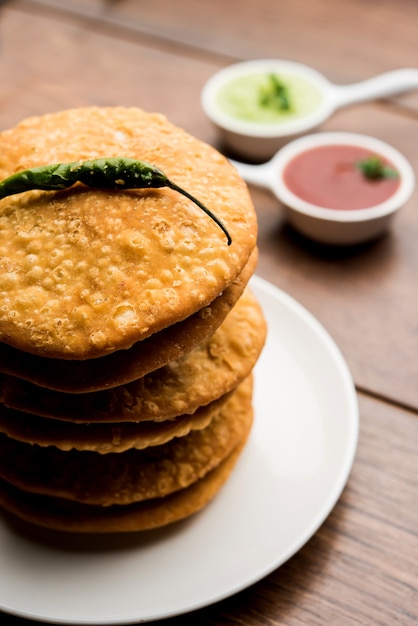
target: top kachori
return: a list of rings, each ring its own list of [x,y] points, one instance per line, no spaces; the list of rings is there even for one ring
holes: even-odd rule
[[[157,166],[173,181],[208,207],[227,228],[233,241],[229,247],[222,231],[188,199],[168,188],[119,191],[93,189],[78,185],[66,191],[29,191],[0,200],[0,341],[28,353],[58,359],[80,360],[99,357],[127,348],[159,331],[187,318],[213,301],[242,271],[255,247],[257,231],[255,211],[245,184],[227,160],[214,149],[171,124],[161,115],[147,113],[139,109],[119,107],[107,108],[92,107],[65,111],[25,120],[16,127],[0,134],[0,180],[22,170],[43,165],[116,157],[134,158]]]

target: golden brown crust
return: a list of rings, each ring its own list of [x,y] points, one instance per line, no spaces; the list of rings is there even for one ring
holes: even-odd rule
[[[117,350],[126,349],[163,329],[187,318],[209,304],[240,274],[256,245],[256,216],[246,185],[226,159],[215,150],[172,125],[163,116],[146,113],[136,108],[92,108],[65,111],[26,120],[15,128],[0,134],[0,179],[28,167],[104,157],[123,156],[147,161],[161,168],[169,178],[192,194],[212,210],[230,231],[233,243],[229,248],[221,230],[188,199],[169,189],[118,192],[78,188],[64,192],[31,191],[0,200],[0,340],[20,350],[37,355],[63,359],[86,359],[104,356]]]
[[[192,414],[181,415],[174,419],[170,419],[163,422],[149,421],[145,422],[93,423],[74,423],[31,415],[12,410],[0,409],[0,432],[15,440],[30,444],[36,444],[40,446],[54,446],[63,451],[75,450],[96,452],[100,454],[124,452],[129,449],[136,449],[140,450],[148,447],[162,445],[176,437],[182,437],[194,430],[200,430],[206,427],[217,413],[218,414],[230,394],[225,395],[206,406],[202,406]]]
[[[0,506],[29,523],[57,530],[92,533],[127,532],[160,527],[191,515],[206,505],[227,479],[247,439],[252,423],[252,370],[264,344],[266,329],[261,310],[247,286],[257,264],[257,220],[247,187],[234,169],[219,152],[170,124],[164,117],[125,107],[89,107],[28,119],[12,130],[0,133],[0,180],[15,172],[37,166],[110,157],[135,158],[157,166],[179,187],[195,197],[217,216],[233,238],[229,247],[224,233],[197,204],[170,188],[116,191],[95,189],[79,184],[64,191],[31,191],[0,199],[0,373]]]
[[[163,445],[140,450],[129,450],[119,453],[99,454],[95,452],[61,451],[52,446],[46,448],[19,442],[0,434],[0,477],[19,488],[31,492],[103,506],[127,504],[162,497],[189,486],[204,476],[229,455],[248,431],[252,420],[251,404],[252,382],[249,377],[226,401],[219,412],[204,429],[190,432],[187,436],[174,439]]]
[[[128,350],[121,350],[101,358],[82,361],[74,361],[45,358],[23,352],[0,342],[0,371],[34,383],[40,386],[59,391],[75,393],[91,392],[114,387],[136,380],[178,358],[192,349],[216,330],[239,299],[254,272],[258,258],[257,247],[252,253],[248,262],[239,276],[209,305],[189,318],[170,327],[136,344]]]
[[[105,507],[83,504],[76,502],[22,491],[0,479],[0,506],[16,517],[29,523],[52,530],[74,533],[88,533],[95,534],[135,532],[159,528],[186,518],[196,513],[204,507],[214,498],[231,474],[245,445],[247,437],[246,435],[231,454],[214,469],[192,485],[163,498],[126,505]]]
[[[193,413],[196,409],[213,401],[234,388],[249,375],[257,360],[265,341],[266,327],[262,310],[248,287],[216,332],[181,358],[132,383],[107,390],[84,394],[67,394],[44,389],[12,377],[0,376],[0,399],[7,407],[40,416],[83,423],[113,422],[164,421],[186,413]],[[24,433],[36,431],[30,414],[19,420],[9,416],[6,410],[0,406],[0,430],[8,434],[7,427],[16,429],[18,424],[25,424]],[[42,430],[48,429],[47,423]]]

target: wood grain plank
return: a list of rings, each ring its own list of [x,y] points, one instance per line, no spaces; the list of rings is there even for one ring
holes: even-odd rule
[[[387,70],[416,65],[413,53],[416,43],[416,24],[418,20],[418,4],[412,0],[403,0],[395,3],[390,0],[378,0],[366,4],[361,0],[336,0],[331,3],[326,0],[281,2],[273,0],[240,0],[239,6],[220,0],[197,2],[193,0],[178,0],[175,4],[169,0],[155,0],[151,3],[139,3],[134,0],[90,0],[86,5],[78,0],[70,0],[64,4],[67,10],[83,15],[93,13],[105,21],[137,32],[161,37],[216,54],[222,53],[231,59],[273,57],[284,58],[311,64],[337,83],[353,82]],[[63,9],[62,0],[31,0],[28,4]],[[418,112],[418,94],[414,93],[401,100],[407,106]]]
[[[336,0],[331,3],[326,0],[284,2],[273,0],[240,0],[239,6],[220,0],[197,2],[193,0],[155,0],[151,3],[139,3],[135,0],[69,0],[64,3],[60,0],[21,0],[18,4],[92,17],[105,24],[111,24],[139,34],[145,34],[220,55],[225,55],[225,62],[242,59],[268,57],[283,58],[311,64],[333,81],[341,84],[357,81],[391,69],[416,66],[413,53],[416,43],[416,24],[418,20],[418,4],[413,0],[376,0],[372,3],[365,3],[361,0]],[[418,113],[418,91],[399,98],[402,105]]]
[[[163,45],[158,42],[153,46],[94,30],[89,21],[75,18],[62,20],[55,14],[50,17],[44,13],[36,14],[5,7],[0,14],[2,33],[0,56],[0,76],[2,87],[0,94],[0,129],[8,128],[26,116],[42,114],[65,108],[90,105],[111,106],[115,105],[138,106],[168,115],[173,122],[198,135],[202,125],[211,133],[210,124],[204,117],[199,104],[200,91],[204,82],[216,68],[216,64],[176,53],[171,44]]]

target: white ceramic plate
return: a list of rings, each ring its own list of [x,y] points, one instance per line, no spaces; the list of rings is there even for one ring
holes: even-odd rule
[[[334,342],[315,319],[293,299],[263,280],[254,277],[252,287],[263,307],[269,327],[268,341],[255,371],[255,423],[248,444],[228,482],[208,507],[190,519],[161,530],[133,536],[81,540],[73,537],[67,545],[63,536],[34,539],[20,532],[0,516],[0,610],[22,617],[64,624],[122,624],[160,619],[191,611],[227,597],[259,580],[291,557],[317,530],[337,501],[348,477],[356,450],[358,431],[358,413],[356,396],[347,366]]]

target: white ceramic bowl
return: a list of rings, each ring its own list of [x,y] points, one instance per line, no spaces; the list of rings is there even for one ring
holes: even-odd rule
[[[318,127],[337,109],[341,107],[411,89],[418,88],[418,69],[406,68],[392,71],[361,82],[348,85],[335,85],[321,74],[309,66],[289,61],[273,59],[261,59],[242,62],[225,67],[213,75],[204,85],[201,96],[202,109],[217,128],[223,145],[226,149],[248,160],[261,162],[270,159],[279,148],[291,140]],[[311,84],[322,96],[314,109],[300,117],[277,123],[260,123],[242,120],[225,113],[219,106],[217,99],[220,89],[236,78],[250,75],[255,73],[265,75],[273,73],[285,79],[287,75],[300,78]]]
[[[276,153],[279,147],[291,139],[321,124],[332,112],[331,100],[327,98],[322,98],[320,105],[309,114],[297,119],[273,124],[259,123],[241,120],[226,113],[219,107],[217,100],[219,90],[235,78],[258,73],[262,74],[277,73],[282,77],[293,76],[302,78],[319,89],[321,93],[326,91],[328,83],[324,77],[309,67],[292,62],[276,60],[254,60],[231,65],[221,70],[212,76],[203,88],[201,100],[204,111],[218,129],[223,145],[234,153],[256,160],[266,160]]]
[[[249,165],[232,161],[245,181],[270,189],[284,206],[287,220],[298,231],[309,238],[321,243],[336,245],[349,245],[361,243],[379,236],[387,230],[394,215],[408,200],[413,192],[415,184],[415,176],[411,165],[400,152],[388,144],[373,137],[359,134],[338,132],[325,132],[305,136],[295,140],[285,146],[269,161],[261,165]],[[299,154],[309,149],[325,145],[352,145],[362,147],[390,161],[400,173],[400,185],[394,194],[387,200],[375,206],[363,209],[343,210],[326,208],[312,204],[295,195],[286,185],[283,174],[288,163]]]

